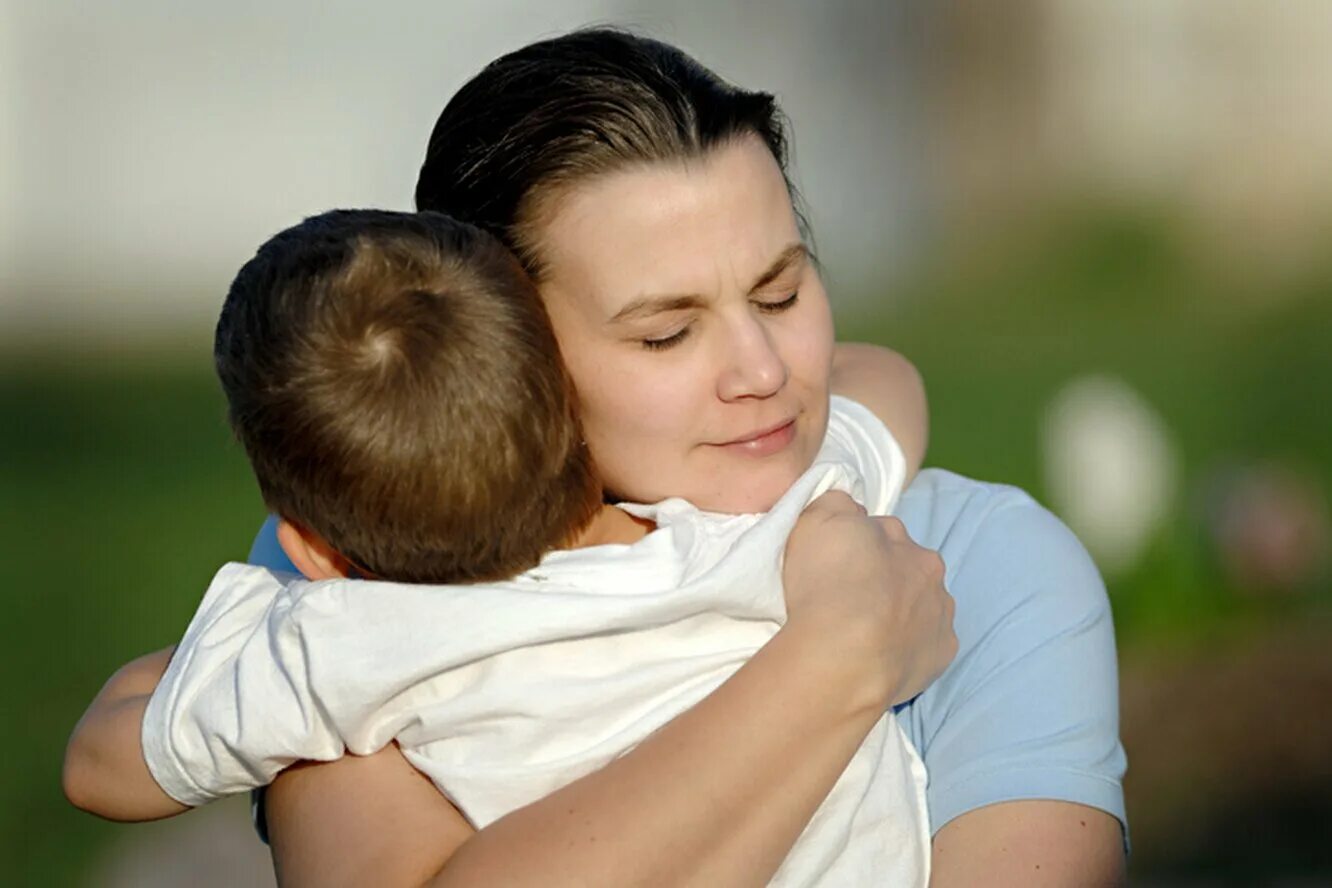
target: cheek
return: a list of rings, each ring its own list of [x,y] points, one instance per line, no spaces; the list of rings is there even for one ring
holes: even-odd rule
[[[601,364],[593,375],[571,370],[579,395],[583,426],[590,447],[608,485],[612,487],[646,478],[648,473],[662,469],[662,458],[668,451],[686,449],[691,442],[690,433],[700,409],[691,394],[695,388],[679,373],[667,373],[653,367],[644,368],[642,360],[624,359]]]
[[[669,360],[668,356],[642,353],[620,343],[604,341],[588,334],[578,315],[559,304],[549,310],[567,370],[577,392],[584,435],[606,489],[635,500],[657,499],[654,478],[674,487],[681,454],[687,452],[697,419],[703,412],[697,397],[697,366]],[[663,475],[673,476],[668,483]]]
[[[830,307],[827,298],[820,290],[814,294],[802,315],[784,328],[784,348],[792,382],[807,392],[817,396],[828,392],[834,344],[834,330]]]

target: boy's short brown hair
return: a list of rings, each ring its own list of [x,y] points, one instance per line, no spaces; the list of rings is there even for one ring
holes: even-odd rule
[[[216,368],[228,401],[230,422],[246,450],[268,508],[316,533],[357,567],[385,579],[406,582],[455,583],[501,578],[522,571],[585,525],[602,499],[581,433],[572,390],[536,289],[509,252],[493,237],[443,214],[343,209],[315,216],[271,238],[238,273],[221,312],[215,339]]]

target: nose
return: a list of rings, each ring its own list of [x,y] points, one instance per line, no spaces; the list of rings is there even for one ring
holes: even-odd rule
[[[735,323],[722,346],[725,350],[722,371],[718,381],[718,395],[724,402],[748,398],[767,398],[781,390],[789,376],[789,369],[782,357],[768,327],[761,319],[751,315]]]

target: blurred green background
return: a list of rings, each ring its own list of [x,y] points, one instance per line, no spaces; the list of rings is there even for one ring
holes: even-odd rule
[[[1332,259],[1332,127],[1330,17],[1313,4],[1276,3],[1255,14],[1236,3],[1083,4],[1021,0],[1001,14],[973,1],[905,15],[911,4],[833,3],[831,46],[856,29],[900,48],[884,132],[904,133],[881,163],[900,194],[889,263],[829,263],[841,337],[891,344],[917,363],[928,385],[933,426],[929,464],[1026,488],[1072,523],[1104,568],[1118,629],[1134,885],[1332,884]],[[74,240],[49,276],[15,274],[62,254],[30,249],[0,274],[11,312],[0,316],[0,562],[5,565],[7,707],[10,727],[0,800],[7,883],[30,885],[254,884],[268,876],[239,804],[160,824],[124,828],[73,811],[58,794],[62,742],[98,686],[126,659],[175,641],[219,563],[243,557],[264,513],[241,452],[229,437],[211,370],[209,324],[226,277],[264,235],[298,215],[336,204],[403,202],[424,129],[451,86],[429,83],[389,166],[403,193],[353,192],[335,175],[255,209],[254,230],[228,231],[225,250],[182,247],[173,260],[139,254],[134,275],[96,282],[96,261]],[[780,73],[720,50],[745,21],[686,2],[677,18],[634,18],[752,86]],[[786,105],[795,120],[802,179],[822,248],[872,224],[824,198],[837,188],[803,147],[829,133],[805,130],[799,93]],[[142,217],[188,229],[197,220],[165,199],[142,197],[137,179],[128,188]],[[636,5],[592,2],[544,21],[549,31]],[[787,35],[743,33],[758,55],[808,38],[809,18]],[[158,276],[183,281],[201,269],[186,312],[179,295],[139,285]],[[225,181],[239,219],[269,186]],[[541,32],[513,28],[481,47],[482,59]],[[35,13],[23,22],[30,37],[71,36]],[[869,51],[846,64],[858,79],[881,72]],[[334,111],[328,129],[368,128],[354,111]],[[134,299],[78,302],[78,290],[139,293]],[[35,204],[6,201],[9,233]],[[1130,83],[1097,104],[1105,76]],[[134,213],[109,226],[134,240]],[[355,30],[359,20],[341,6],[330,15]],[[841,81],[820,70],[812,95]],[[188,159],[190,164],[226,163],[234,153]],[[140,24],[159,21],[150,4],[139,4]]]

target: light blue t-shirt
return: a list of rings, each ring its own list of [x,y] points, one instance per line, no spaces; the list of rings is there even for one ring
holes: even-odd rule
[[[1117,665],[1110,608],[1102,580],[1082,545],[1062,522],[1017,488],[971,480],[940,469],[923,470],[903,495],[895,511],[917,544],[939,551],[946,566],[947,587],[956,601],[955,627],[960,652],[941,677],[922,694],[897,709],[897,717],[926,764],[930,823],[933,833],[961,813],[998,802],[1025,799],[1053,799],[1084,804],[1107,812],[1126,824],[1121,782],[1127,762],[1118,735]],[[275,520],[262,527],[250,555],[250,562],[275,569],[294,570],[276,540]]]

